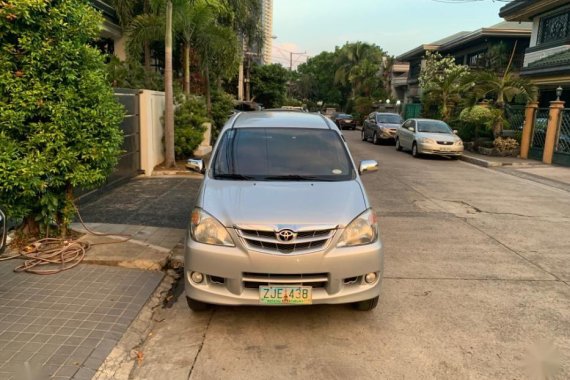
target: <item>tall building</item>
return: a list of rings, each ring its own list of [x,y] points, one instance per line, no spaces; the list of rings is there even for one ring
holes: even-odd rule
[[[272,55],[272,27],[273,5],[273,0],[260,0],[261,2],[262,13],[261,16],[261,24],[263,33],[263,37],[264,41],[261,53],[262,57],[262,64],[270,64]]]

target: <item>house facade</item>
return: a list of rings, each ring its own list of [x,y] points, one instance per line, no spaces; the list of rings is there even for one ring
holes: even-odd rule
[[[515,0],[501,8],[499,16],[506,20],[516,22],[532,22],[532,33],[529,46],[525,52],[521,75],[532,81],[539,89],[539,101],[541,107],[547,107],[552,100],[557,100],[556,87],[564,88],[561,98],[569,104],[570,98],[570,0],[543,0],[539,1],[525,0]]]
[[[521,69],[523,65],[524,54],[530,43],[532,28],[532,24],[528,22],[502,22],[502,23],[470,32],[462,31],[438,41],[428,44],[424,44],[397,57],[396,60],[409,62],[410,67],[405,94],[405,103],[420,103],[421,91],[419,84],[419,77],[424,61],[426,51],[438,52],[445,56],[454,57],[457,64],[466,65],[472,68],[487,68],[497,65],[506,67],[511,54],[514,50],[512,66],[516,69]]]
[[[91,3],[94,8],[101,12],[104,18],[104,22],[102,27],[100,39],[96,44],[102,52],[116,55],[119,59],[124,60],[126,59],[125,43],[125,38],[116,13],[112,6],[107,3],[107,2],[99,0],[91,0]]]

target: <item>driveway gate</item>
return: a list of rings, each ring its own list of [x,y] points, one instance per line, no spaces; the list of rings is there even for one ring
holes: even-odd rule
[[[548,123],[550,108],[539,108],[536,112],[531,145],[529,151],[529,158],[537,160],[542,161],[543,157],[543,153],[545,144],[546,132]]]
[[[570,166],[570,109],[563,109],[560,120],[560,126],[553,156],[553,163],[566,166]]]

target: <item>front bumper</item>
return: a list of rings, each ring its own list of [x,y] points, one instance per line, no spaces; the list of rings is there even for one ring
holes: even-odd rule
[[[262,305],[259,301],[259,287],[252,286],[248,280],[251,276],[276,275],[274,280],[269,280],[267,285],[286,285],[279,280],[279,276],[286,276],[289,281],[293,278],[318,274],[327,279],[312,288],[312,304],[334,304],[358,302],[379,296],[383,272],[383,259],[382,246],[379,240],[372,244],[357,247],[335,248],[342,230],[338,230],[326,249],[318,252],[301,254],[270,254],[249,250],[242,245],[236,234],[232,232],[232,237],[236,243],[236,247],[225,247],[202,244],[187,238],[185,253],[185,271],[184,278],[186,295],[193,299],[207,303],[225,305]],[[199,284],[194,283],[189,276],[195,271],[204,274],[205,279]],[[364,275],[371,272],[377,273],[377,280],[371,284],[364,282]],[[300,281],[286,284],[287,285],[309,285]]]
[[[464,149],[463,145],[444,145],[436,144],[418,143],[418,153],[423,154],[429,154],[445,156],[459,156],[463,154]]]

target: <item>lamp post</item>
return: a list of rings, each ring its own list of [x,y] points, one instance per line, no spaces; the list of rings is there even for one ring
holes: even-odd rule
[[[560,98],[562,94],[563,90],[564,89],[560,86],[559,85],[556,89],[557,101],[560,101]]]

